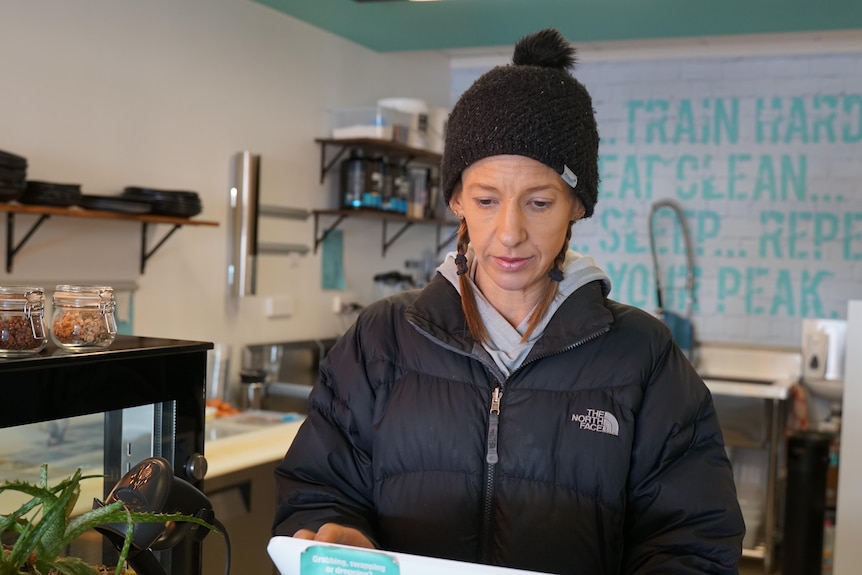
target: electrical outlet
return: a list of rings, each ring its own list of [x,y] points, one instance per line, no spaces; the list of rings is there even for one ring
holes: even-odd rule
[[[284,318],[289,317],[293,314],[294,308],[294,303],[292,297],[289,295],[285,294],[283,295],[271,297],[266,300],[266,316],[269,318]]]

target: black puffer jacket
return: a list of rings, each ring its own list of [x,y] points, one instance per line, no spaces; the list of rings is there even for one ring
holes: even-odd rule
[[[671,339],[668,329],[646,312],[605,299],[597,281],[580,288],[563,303],[521,367],[505,380],[487,354],[467,333],[457,291],[439,274],[423,291],[400,294],[369,306],[329,353],[309,399],[309,414],[276,474],[280,499],[273,532],[284,536],[331,521],[357,527],[383,549],[533,570],[578,575],[736,573],[744,527],[718,422],[708,390]],[[498,415],[491,413],[495,388],[501,395]]]

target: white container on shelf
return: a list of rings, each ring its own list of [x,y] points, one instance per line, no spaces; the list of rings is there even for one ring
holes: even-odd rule
[[[397,141],[404,144],[408,143],[409,126],[412,119],[409,114],[394,109],[381,106],[368,106],[364,107],[340,108],[330,110],[331,122],[331,137],[335,139],[345,139],[368,138]]]
[[[442,154],[444,150],[445,136],[446,128],[451,110],[447,108],[437,107],[432,107],[429,112],[428,119],[428,149],[434,152]]]
[[[406,115],[408,119],[408,135],[407,144],[412,147],[423,149],[427,149],[429,145],[428,137],[429,107],[424,100],[412,98],[386,98],[377,101],[379,107],[396,110]]]

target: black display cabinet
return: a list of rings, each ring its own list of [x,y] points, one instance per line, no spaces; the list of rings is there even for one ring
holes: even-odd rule
[[[104,414],[104,445],[103,449],[104,497],[130,467],[149,456],[162,456],[172,463],[175,475],[203,490],[202,479],[205,471],[204,448],[204,420],[207,350],[213,347],[212,343],[119,335],[109,348],[85,353],[69,353],[49,343],[46,349],[33,357],[0,359],[0,378],[4,399],[0,404],[0,429],[41,422],[52,422],[82,415]],[[169,575],[192,575],[201,573],[201,546],[199,542],[187,541],[168,550],[158,552],[158,560]],[[128,441],[129,409],[142,407],[152,420],[146,423],[146,441]],[[106,565],[111,563],[113,548],[106,544],[103,552]]]

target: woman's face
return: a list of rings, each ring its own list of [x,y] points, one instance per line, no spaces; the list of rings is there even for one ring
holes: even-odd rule
[[[541,162],[523,156],[502,155],[485,158],[473,164],[463,172],[461,190],[453,196],[450,205],[454,212],[465,219],[476,260],[476,283],[492,304],[501,297],[510,298],[517,295],[533,305],[543,291],[549,280],[547,275],[563,246],[570,224],[584,215],[584,207],[557,173]]]

